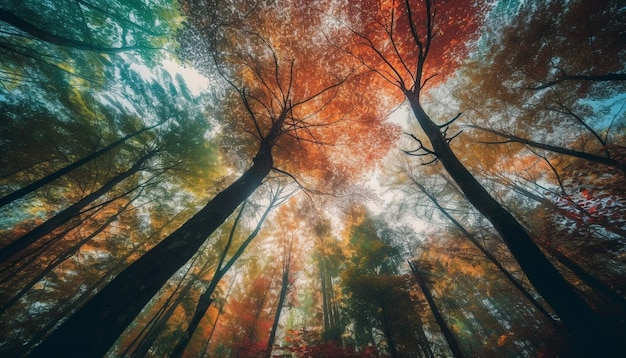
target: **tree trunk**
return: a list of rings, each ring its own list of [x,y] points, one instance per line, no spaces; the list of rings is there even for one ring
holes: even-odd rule
[[[0,264],[12,260],[25,249],[64,224],[74,217],[80,214],[81,210],[94,201],[111,190],[118,184],[141,170],[143,164],[158,152],[152,151],[141,157],[131,168],[124,172],[117,175],[97,190],[91,193],[76,203],[57,214],[39,226],[7,245],[0,249]]]
[[[498,261],[496,257],[491,254],[482,244],[453,217],[448,212],[444,207],[440,205],[436,198],[433,197],[422,184],[415,180],[411,179],[414,184],[424,193],[444,216],[453,223],[454,226],[461,231],[468,240],[491,262],[495,265],[498,269],[517,290],[548,320],[558,332],[564,333],[561,327],[550,314],[516,278]]]
[[[147,356],[150,349],[160,334],[166,327],[169,320],[174,313],[176,309],[187,296],[194,286],[195,280],[191,279],[187,281],[182,289],[179,289],[185,279],[192,269],[198,256],[196,256],[174,290],[163,304],[137,336],[135,340],[126,347],[125,351],[121,352],[121,356],[133,358],[142,358]],[[130,356],[128,353],[135,344],[136,340],[138,343]],[[208,264],[206,262],[200,270],[201,273],[207,268]]]
[[[133,202],[138,197],[135,197],[119,209],[115,214],[110,217],[101,225],[89,235],[74,244],[60,255],[54,259],[34,277],[27,282],[23,287],[19,288],[15,294],[8,300],[0,305],[0,315],[21,299],[24,295],[42,279],[56,268],[60,264],[77,252],[85,244],[102,232],[122,214]]]
[[[500,234],[505,243],[536,290],[554,309],[586,355],[598,355],[609,356],[616,353],[618,340],[612,329],[606,326],[564,278],[540,250],[519,222],[493,198],[457,158],[450,148],[448,142],[437,125],[436,126],[424,111],[419,101],[419,93],[407,91],[405,93],[418,122],[431,142],[434,153],[474,207],[487,218]]]
[[[0,8],[0,20],[9,24],[20,30],[29,34],[41,41],[64,47],[67,47],[94,52],[105,53],[116,53],[139,49],[143,47],[137,46],[130,46],[114,48],[94,45],[90,43],[63,37],[36,26],[25,20],[13,13],[4,9]]]
[[[266,352],[266,357],[270,358],[276,335],[281,314],[282,309],[285,301],[289,286],[289,276],[290,266],[289,261],[283,271],[281,289],[274,319],[271,329],[267,345]]]
[[[192,257],[207,239],[233,212],[236,208],[258,188],[272,168],[271,146],[277,135],[263,141],[251,167],[238,179],[227,188],[218,194],[202,209],[182,226],[123,271],[32,351],[31,357],[48,357],[52,356],[75,357],[99,357],[104,355],[115,341],[142,309],[170,277]]]
[[[461,349],[458,341],[447,325],[434,300],[434,299],[426,282],[422,275],[412,262],[408,261],[408,263],[417,282],[424,295],[436,321],[444,336],[455,358],[463,358],[465,357]]]
[[[31,356],[26,354],[43,338],[63,319],[82,304],[88,301],[84,294],[78,300],[72,301],[59,312],[49,319],[43,327],[39,329],[32,339],[25,344],[22,342],[20,349],[14,352],[8,352],[0,351],[0,356],[5,356],[4,353],[8,357],[20,357]],[[114,273],[120,271],[122,267],[126,266],[127,260],[138,252],[141,245],[137,245],[124,255],[124,256],[117,259],[115,265],[105,273],[96,281],[90,284],[86,291],[87,292],[92,292],[97,289]]]
[[[335,302],[331,273],[326,259],[322,257],[319,263],[320,278],[321,284],[322,303],[324,323],[324,332],[331,332],[335,333],[337,328],[341,326],[338,308]],[[325,339],[334,338],[327,335]]]
[[[265,355],[267,358],[271,358],[272,349],[274,344],[280,318],[289,287],[289,283],[291,268],[292,251],[293,247],[293,241],[290,241],[288,249],[285,247],[286,252],[283,252],[282,278],[281,285],[281,289],[279,294],[279,298],[273,322],[265,351]]]
[[[31,193],[78,168],[85,164],[106,154],[119,145],[134,137],[135,137],[164,123],[166,121],[162,121],[152,126],[142,128],[138,131],[125,136],[81,159],[42,178],[22,188],[17,190],[12,193],[0,198],[0,208],[11,203],[16,200],[25,196]]]
[[[383,329],[388,346],[389,354],[391,358],[395,358],[398,357],[398,354],[394,337],[390,326],[389,325],[389,318],[388,320],[385,304],[379,301],[379,307],[381,308]]]
[[[626,299],[617,293],[595,276],[590,273],[578,264],[570,259],[562,252],[558,249],[550,246],[543,241],[539,241],[539,243],[551,256],[577,276],[583,283],[591,288],[594,292],[600,296],[603,301],[612,306],[615,310],[616,315],[623,317],[626,313]]]
[[[267,209],[262,216],[253,231],[239,247],[230,259],[223,265],[226,256],[231,246],[234,237],[234,233],[243,212],[245,206],[245,202],[233,224],[228,241],[221,255],[213,277],[204,292],[200,296],[193,314],[187,328],[170,355],[170,358],[176,358],[181,357],[200,323],[213,302],[212,295],[222,279],[258,234],[264,221],[275,203],[281,191],[278,191],[276,195],[270,202]]]

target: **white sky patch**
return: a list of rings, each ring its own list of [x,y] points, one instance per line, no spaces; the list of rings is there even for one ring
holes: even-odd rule
[[[173,78],[179,73],[183,78],[192,95],[197,96],[202,92],[207,90],[209,86],[209,79],[204,76],[194,69],[189,67],[185,67],[175,61],[170,59],[167,59],[161,62],[161,67],[167,71]],[[156,79],[151,69],[147,66],[143,64],[132,63],[130,68],[141,75],[141,77],[147,80],[154,80]]]
[[[409,128],[409,124],[412,119],[412,113],[408,104],[406,100],[402,104],[397,107],[394,111],[389,114],[387,121],[393,124],[396,124],[400,126],[405,130]]]
[[[197,95],[201,92],[206,90],[209,86],[209,79],[204,76],[194,69],[189,67],[185,67],[174,61],[168,59],[163,61],[162,65],[173,77],[177,74],[181,75],[185,81],[189,89],[193,95]]]

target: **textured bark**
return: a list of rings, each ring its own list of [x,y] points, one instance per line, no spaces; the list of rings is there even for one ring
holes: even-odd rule
[[[611,355],[618,351],[617,340],[614,330],[606,325],[564,278],[541,251],[520,223],[490,195],[471,173],[467,170],[454,154],[439,127],[435,125],[419,103],[419,92],[404,91],[418,122],[430,140],[434,152],[446,170],[461,189],[471,204],[488,219],[500,234],[510,251],[536,290],[550,304],[586,355]]]
[[[417,269],[413,263],[409,261],[408,263],[417,282],[424,295],[436,321],[444,336],[452,353],[455,358],[464,358],[465,356],[461,349],[458,341],[448,326],[438,308],[427,284],[421,272]]]
[[[182,226],[153,248],[122,272],[32,351],[31,357],[99,357],[104,355],[119,336],[169,278],[193,256],[206,240],[246,198],[256,190],[270,171],[272,167],[271,145],[278,135],[278,128],[269,138],[263,141],[251,167],[238,179],[227,188],[218,194],[202,209]]]

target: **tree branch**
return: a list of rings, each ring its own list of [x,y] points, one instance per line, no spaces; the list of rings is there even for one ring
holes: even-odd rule
[[[41,41],[60,46],[101,53],[116,53],[143,49],[158,50],[161,48],[154,48],[135,45],[136,46],[108,47],[93,45],[83,41],[71,39],[56,35],[41,28],[23,19],[11,12],[0,8],[0,20],[9,24],[29,34],[35,38]]]
[[[534,87],[525,87],[525,89],[532,90],[538,90],[545,89],[563,82],[572,81],[596,81],[600,82],[615,81],[626,81],[626,74],[618,73],[610,73],[602,75],[568,75],[564,74],[560,77],[551,81],[549,81]]]

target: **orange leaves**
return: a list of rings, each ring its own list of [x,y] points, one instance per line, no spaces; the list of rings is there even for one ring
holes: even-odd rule
[[[235,88],[239,98],[235,101],[225,101],[223,110],[224,130],[232,131],[233,152],[241,154],[241,146],[248,153],[262,141],[276,133],[275,126],[280,126],[278,137],[272,140],[275,167],[296,177],[307,186],[325,191],[354,181],[386,154],[399,133],[397,129],[385,123],[385,114],[393,103],[380,95],[380,82],[374,77],[355,71],[361,65],[336,42],[341,40],[334,28],[328,32],[320,24],[334,22],[325,11],[339,5],[331,3],[299,4],[287,2],[259,5],[251,11],[228,15],[238,20],[215,27],[213,32],[207,31],[203,21],[196,18],[197,14],[189,13],[190,23],[199,36],[214,44],[216,48],[206,48],[206,54],[197,53],[192,59],[198,63],[212,63],[195,57],[214,57],[220,71]],[[194,0],[185,6],[190,9],[198,7]],[[212,9],[219,13],[227,9]]]
[[[348,5],[346,20],[353,38],[351,51],[364,65],[377,73],[389,83],[404,89],[419,87],[428,82],[432,85],[446,80],[447,76],[453,73],[468,54],[470,44],[477,36],[477,31],[483,22],[485,6],[483,1],[474,2],[449,0],[432,4],[428,1],[372,1],[365,3]]]

